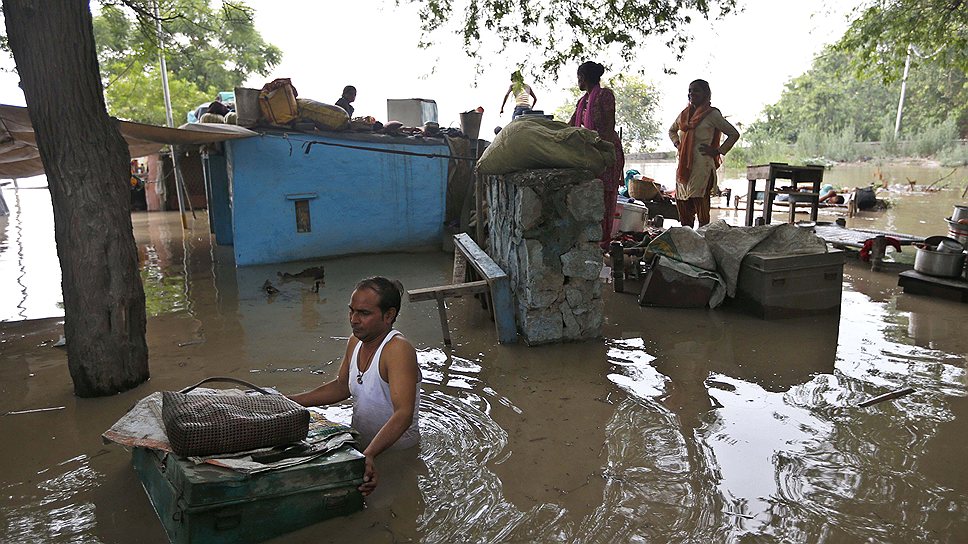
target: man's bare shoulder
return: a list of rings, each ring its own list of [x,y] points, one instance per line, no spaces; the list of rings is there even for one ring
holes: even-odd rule
[[[410,355],[415,355],[416,351],[412,343],[405,337],[401,334],[397,334],[388,342],[383,351],[391,355],[399,356]]]

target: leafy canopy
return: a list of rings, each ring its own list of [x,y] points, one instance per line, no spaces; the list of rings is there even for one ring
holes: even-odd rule
[[[797,142],[804,135],[852,133],[857,141],[877,141],[892,137],[900,90],[900,81],[885,83],[882,79],[852,72],[844,69],[857,61],[857,57],[829,46],[816,58],[808,71],[788,82],[779,100],[765,108],[761,119],[752,125],[747,139],[751,141],[761,137],[775,138],[788,143]],[[963,71],[942,55],[928,61],[913,61],[908,77],[901,131],[902,138],[908,137],[950,120],[962,135],[968,134],[968,79]]]
[[[868,0],[857,8],[856,16],[845,34],[836,45],[837,50],[850,54],[853,58],[854,67],[863,72],[878,75],[887,82],[900,79],[908,45],[912,45],[924,55],[929,55],[940,48],[954,53],[948,60],[963,71],[968,71],[968,4],[963,0]]]
[[[251,8],[242,3],[224,1],[216,7],[207,0],[159,0],[159,11],[165,45],[173,108],[177,124],[189,109],[193,109],[200,103],[213,100],[218,91],[231,90],[253,73],[265,75],[280,62],[282,54],[278,48],[265,42],[254,26]],[[95,40],[109,111],[116,116],[138,121],[165,124],[165,118],[160,79],[158,42],[152,0],[125,0],[116,2],[106,1],[94,20]]]
[[[496,36],[500,44],[499,53],[505,53],[510,44],[527,45],[533,57],[542,59],[534,76],[539,80],[549,76],[554,78],[566,64],[586,60],[590,56],[616,51],[627,65],[633,60],[639,43],[657,34],[667,37],[666,45],[676,51],[680,59],[690,38],[683,30],[695,18],[721,17],[733,11],[737,0],[409,0],[405,0],[419,5],[422,31],[421,47],[431,45],[430,35],[447,28],[462,38],[464,53],[473,58],[480,58],[480,46],[485,34]]]
[[[635,75],[629,74],[619,74],[603,82],[604,86],[612,89],[616,97],[616,130],[622,129],[623,146],[626,152],[648,151],[660,136],[661,121],[657,119],[658,92],[653,85]],[[573,99],[571,103],[563,105],[555,111],[555,117],[560,120],[568,121],[573,113],[578,100],[583,93],[576,87],[571,87],[569,91]]]

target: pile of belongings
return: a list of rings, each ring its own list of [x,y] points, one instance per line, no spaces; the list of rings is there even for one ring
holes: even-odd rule
[[[325,416],[323,410],[316,408],[309,408],[310,415],[308,435],[304,440],[286,445],[232,453],[193,457],[186,458],[196,464],[205,463],[230,469],[243,473],[250,474],[292,466],[305,463],[355,441],[355,432],[348,426],[333,422]],[[174,452],[166,432],[162,416],[163,392],[155,392],[139,401],[130,411],[119,419],[102,437],[105,443],[112,442],[128,447],[139,447]],[[234,389],[210,389],[200,387],[191,392],[200,394],[247,395],[245,391]]]
[[[272,126],[287,127],[306,132],[313,132],[317,130],[334,131],[346,131],[382,134],[401,137],[434,138],[463,136],[462,132],[455,128],[441,128],[437,122],[428,122],[420,127],[409,127],[398,121],[390,121],[384,124],[371,116],[361,116],[350,118],[343,108],[313,100],[299,97],[296,89],[289,78],[279,78],[264,85],[258,93],[259,122]]]
[[[646,252],[661,256],[658,266],[668,268],[678,274],[697,279],[711,280],[715,283],[708,305],[711,309],[721,304],[726,296],[735,297],[741,264],[745,256],[751,252],[776,255],[823,253],[827,251],[826,243],[812,232],[787,223],[747,227],[733,227],[721,220],[702,227],[697,231],[684,227],[673,227],[651,241]]]

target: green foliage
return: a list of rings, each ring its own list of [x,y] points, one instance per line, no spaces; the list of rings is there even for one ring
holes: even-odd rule
[[[629,74],[619,74],[603,82],[604,86],[613,90],[616,98],[616,130],[622,129],[623,147],[626,152],[648,151],[660,136],[660,121],[656,118],[659,95],[655,87],[638,76]],[[570,120],[579,99],[583,94],[577,86],[569,89],[572,100],[556,109],[554,113],[556,119],[566,122]]]
[[[616,52],[627,65],[633,60],[640,42],[657,35],[667,36],[666,45],[676,51],[680,59],[689,40],[683,29],[696,16],[704,19],[721,17],[733,11],[736,0],[554,0],[532,2],[515,0],[396,0],[419,4],[423,35],[420,45],[426,47],[432,44],[431,35],[443,30],[451,31],[462,37],[464,53],[473,58],[479,58],[482,42],[491,37],[497,37],[501,54],[509,44],[528,45],[530,57],[543,59],[532,75],[538,80],[548,77],[555,78],[564,65],[609,52]]]
[[[135,62],[123,77],[115,79],[113,83],[105,89],[105,100],[112,115],[124,119],[165,126],[167,122],[159,67],[157,63],[145,67]],[[179,125],[185,122],[185,112],[195,109],[199,104],[211,101],[217,90],[213,88],[206,91],[199,90],[192,82],[170,77],[169,84],[172,109],[175,114],[175,124]],[[117,65],[102,65],[102,71],[109,71]]]
[[[850,55],[830,47],[815,59],[811,69],[787,83],[780,100],[764,109],[762,118],[750,126],[746,139],[758,135],[763,138],[798,144],[800,152],[825,150],[828,157],[857,155],[858,151],[850,152],[841,140],[851,131],[856,141],[883,141],[886,153],[901,152],[899,141],[927,138],[923,135],[949,120],[954,132],[951,137],[968,134],[968,77],[942,54],[933,60],[912,63],[907,84],[900,138],[894,138],[894,124],[900,89],[900,82],[885,83],[881,80],[845,70],[855,60]],[[928,147],[938,147],[929,143]]]
[[[885,113],[892,110],[892,104],[896,107],[897,95],[893,88],[872,80],[863,80],[841,73],[841,68],[849,62],[849,55],[828,49],[814,59],[811,69],[787,83],[779,101],[765,108],[762,120],[751,125],[750,132],[762,132],[769,136],[792,143],[797,141],[803,131],[818,133],[840,133],[851,126],[860,139],[875,140],[879,135]]]
[[[266,75],[281,59],[281,50],[265,42],[253,25],[251,9],[241,3],[224,1],[220,7],[214,7],[206,0],[160,0],[159,6],[162,23],[173,106],[177,121],[184,118],[185,111],[212,99],[217,91],[233,89],[253,73]],[[116,2],[105,2],[99,15],[94,18],[95,39],[109,110],[113,115],[138,121],[159,123],[156,106],[140,97],[137,90],[160,89],[160,77],[157,69],[159,52],[152,0],[124,0]],[[163,111],[160,90],[156,96]],[[164,113],[159,120],[164,123]]]
[[[946,120],[940,123],[926,127],[915,135],[910,141],[907,155],[912,155],[922,157],[933,157],[944,153],[954,147],[954,141],[958,136],[954,121],[952,120]]]
[[[968,145],[960,145],[954,146],[946,150],[940,155],[939,159],[943,167],[955,167],[968,166]]]
[[[867,0],[857,8],[854,19],[846,33],[836,45],[837,51],[850,54],[853,66],[859,71],[870,74],[877,74],[885,81],[895,81],[901,78],[898,61],[904,61],[909,43],[928,56],[940,47],[954,53],[948,60],[952,69],[958,69],[963,73],[968,70],[968,7],[964,0]]]

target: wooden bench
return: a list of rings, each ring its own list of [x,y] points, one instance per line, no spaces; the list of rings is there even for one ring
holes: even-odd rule
[[[509,276],[465,233],[454,235],[455,252],[452,284],[409,290],[408,297],[410,302],[436,300],[445,344],[452,345],[446,312],[445,299],[478,294],[482,294],[489,298],[489,305],[496,328],[499,342],[504,344],[517,342],[517,334],[513,302]],[[469,274],[483,279],[471,281],[466,281]]]

